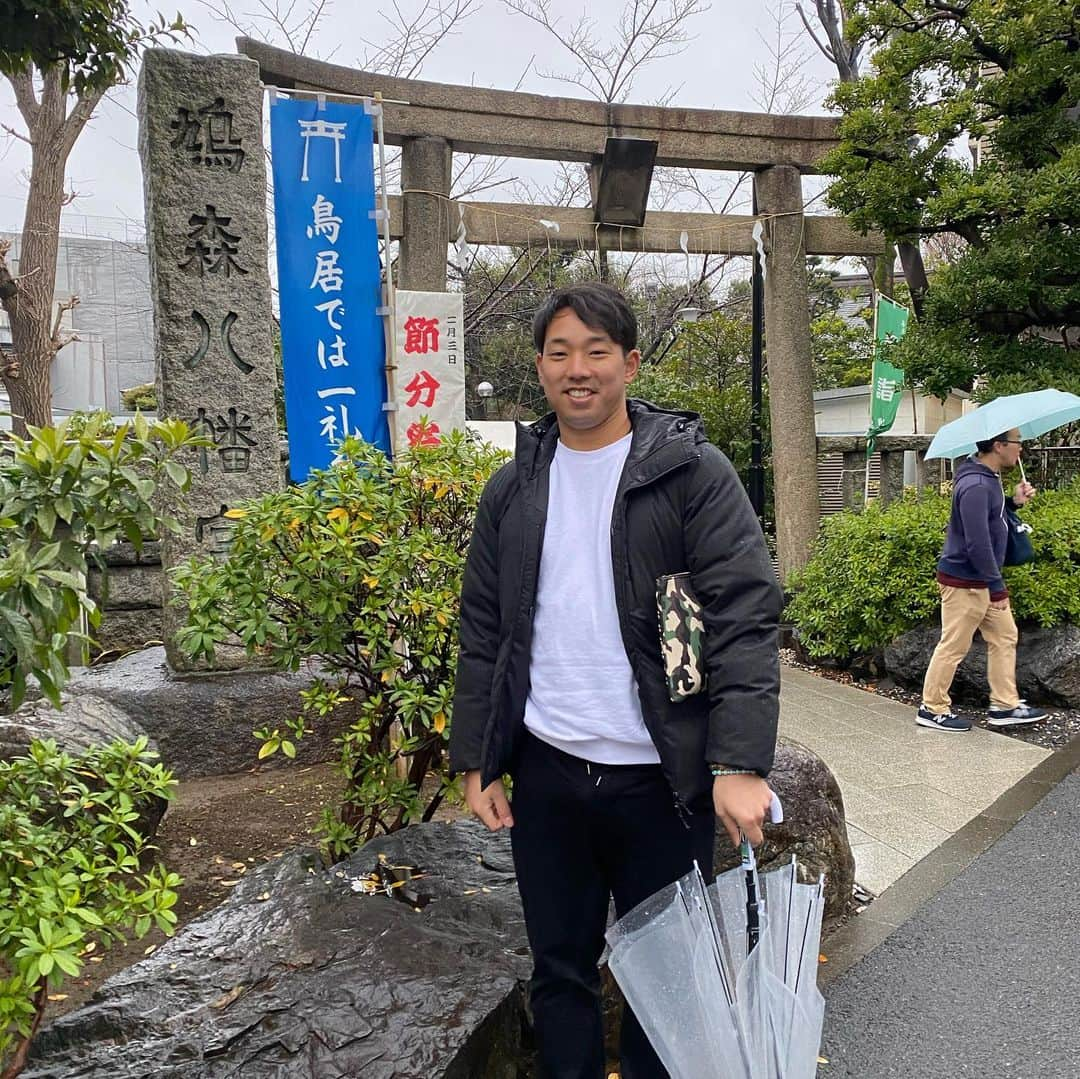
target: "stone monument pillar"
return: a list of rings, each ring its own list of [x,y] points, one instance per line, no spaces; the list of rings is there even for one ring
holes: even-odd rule
[[[169,570],[193,555],[221,555],[227,548],[231,521],[223,515],[230,506],[281,489],[267,240],[265,159],[262,135],[262,92],[257,61],[233,56],[200,56],[153,48],[145,54],[139,83],[138,108],[153,308],[158,414],[182,419],[211,441],[186,462],[194,477],[190,491],[162,508],[179,518],[181,532],[160,537],[167,596]],[[175,646],[175,631],[183,624],[184,612],[166,604],[164,628],[168,661],[176,671],[195,666]]]

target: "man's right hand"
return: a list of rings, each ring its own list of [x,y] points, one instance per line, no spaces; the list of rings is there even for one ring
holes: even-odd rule
[[[485,788],[481,788],[481,770],[473,770],[465,773],[464,780],[464,792],[466,803],[470,811],[482,821],[489,830],[494,831],[513,826],[513,819],[502,781],[497,779]]]
[[[1036,488],[1025,480],[1017,484],[1014,491],[1013,498],[1014,503],[1018,506],[1022,506],[1032,499],[1036,493]]]
[[[1008,610],[1010,605],[1008,598],[990,602],[990,608],[994,610]]]

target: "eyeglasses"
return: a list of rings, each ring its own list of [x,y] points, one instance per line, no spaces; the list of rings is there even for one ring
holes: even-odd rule
[[[998,440],[1005,444],[1014,444],[1020,446],[1023,444],[1021,440],[1012,440],[1005,439],[1001,440]]]

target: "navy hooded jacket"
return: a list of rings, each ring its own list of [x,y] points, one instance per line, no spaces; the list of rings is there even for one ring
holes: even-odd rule
[[[988,586],[992,596],[1008,594],[1002,576],[1007,541],[1008,527],[1005,517],[1006,501],[999,474],[972,457],[962,463],[955,473],[951,516],[948,526],[944,550],[937,567],[940,574]]]

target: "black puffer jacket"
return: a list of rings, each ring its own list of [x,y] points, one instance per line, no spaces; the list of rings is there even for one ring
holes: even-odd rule
[[[711,804],[709,760],[751,769],[764,777],[772,765],[778,717],[778,623],[781,595],[761,530],[732,465],[706,438],[700,420],[694,414],[667,412],[633,399],[628,406],[634,433],[614,504],[611,538],[615,593],[623,641],[638,683],[643,716],[678,804],[695,810]],[[450,746],[450,767],[457,772],[481,768],[484,786],[513,768],[528,694],[533,612],[548,503],[549,468],[559,434],[553,414],[529,427],[519,426],[515,459],[495,473],[482,496],[465,572],[461,606],[460,649]],[[705,610],[707,691],[677,704],[669,702],[662,662],[656,603],[656,578],[689,570],[693,589]]]

